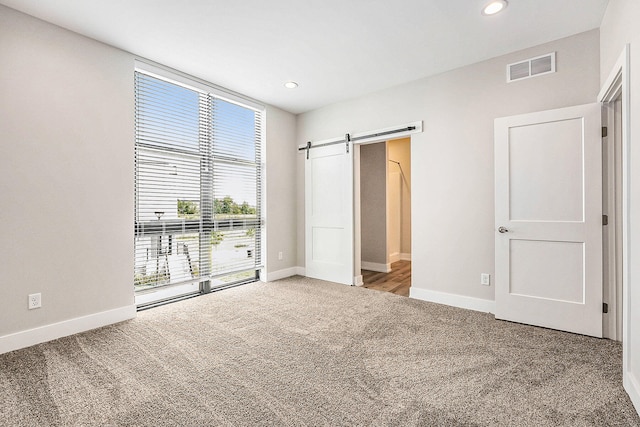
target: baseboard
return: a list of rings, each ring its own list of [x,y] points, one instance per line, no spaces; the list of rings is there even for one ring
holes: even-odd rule
[[[623,382],[625,390],[629,396],[631,401],[635,408],[636,412],[640,414],[640,382],[635,376],[632,372],[626,371],[623,374]]]
[[[410,290],[410,297],[416,299],[427,301],[450,306],[488,313],[495,313],[495,301],[482,299],[460,295],[441,292],[411,287]]]
[[[411,253],[401,253],[400,256],[400,260],[405,261],[411,261]]]
[[[291,276],[296,274],[301,276],[305,276],[305,267],[301,267],[297,266],[299,267],[293,267],[289,269],[283,270],[280,271],[287,271],[291,270],[295,273],[285,276],[281,277],[282,278]],[[362,275],[358,275],[353,277],[353,285],[358,286],[363,286],[364,284]],[[273,272],[276,273],[280,273],[278,272]],[[274,279],[272,280],[276,280],[278,279]],[[270,275],[269,278],[271,277]]]
[[[391,268],[390,264],[376,263],[364,261],[362,261],[361,264],[361,269],[379,272],[387,273],[391,272]]]
[[[389,263],[393,263],[398,261],[401,260],[401,254],[399,253],[394,253],[389,255]]]
[[[136,305],[131,305],[115,309],[93,314],[23,331],[0,337],[0,354],[5,353],[56,339],[90,330],[131,319],[136,317]]]
[[[261,276],[261,280],[269,282],[282,279],[293,276],[297,274],[297,267],[292,267],[288,268],[270,272],[266,272],[262,278]]]

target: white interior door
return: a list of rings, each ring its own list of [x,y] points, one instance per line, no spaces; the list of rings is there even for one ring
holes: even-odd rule
[[[602,336],[602,174],[601,111],[599,103],[496,119],[495,124],[496,282],[496,318],[599,337]]]
[[[353,150],[347,148],[345,143],[341,143],[308,149],[308,157],[305,161],[305,206],[306,276],[349,285],[353,284],[354,274],[353,196]]]

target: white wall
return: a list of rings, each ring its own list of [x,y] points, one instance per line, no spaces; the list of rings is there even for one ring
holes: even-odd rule
[[[0,182],[2,235],[0,249],[0,352],[135,316],[133,288],[134,140],[134,55],[81,36],[0,5]],[[295,266],[295,152],[291,153],[296,116],[267,106],[267,216],[268,253],[267,270]],[[27,294],[42,292],[42,309],[27,310]],[[282,262],[272,262],[272,249],[282,251],[286,257]]]
[[[134,139],[133,100],[133,58],[128,54],[0,6],[0,139],[0,178],[2,241],[0,248],[0,289],[0,336],[80,317],[133,305],[132,281],[133,263],[133,143]],[[42,292],[42,309],[27,311],[27,294]]]
[[[640,109],[640,68],[637,61],[640,55],[640,3],[636,0],[611,0],[608,5],[601,27],[601,83],[606,79],[626,44],[630,43],[630,92],[630,122],[629,185],[630,192],[629,209],[629,236],[628,267],[629,274],[627,283],[629,303],[632,309],[627,312],[629,329],[626,336],[628,340],[625,344],[629,349],[625,376],[625,386],[638,410],[640,411],[640,252],[640,228],[634,225],[640,222],[640,194],[637,190],[640,186],[640,147],[636,135],[640,135],[640,119],[637,114]]]
[[[267,119],[266,136],[266,206],[267,212],[266,225],[266,265],[267,275],[266,279],[273,280],[295,274],[295,268],[297,264],[296,213],[296,150],[291,148],[295,137],[295,115],[268,105],[266,115]],[[282,261],[277,257],[282,251]]]
[[[494,273],[494,243],[493,120],[498,117],[580,104],[595,102],[599,87],[599,32],[594,30],[585,33],[403,85],[299,115],[298,119],[297,142],[326,139],[350,133],[362,132],[420,120],[424,120],[424,132],[412,136],[411,150],[412,166],[413,269],[412,274],[412,289],[441,292],[488,301],[494,300],[494,288],[479,285],[480,273]],[[557,73],[508,84],[504,81],[506,64],[557,50]],[[303,186],[298,186],[298,264],[304,266],[304,223]],[[298,159],[299,177],[304,164],[300,155]]]

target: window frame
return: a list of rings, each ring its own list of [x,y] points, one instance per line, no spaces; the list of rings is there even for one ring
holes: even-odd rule
[[[251,219],[243,218],[234,218],[216,219],[213,207],[215,196],[211,197],[211,211],[209,216],[202,211],[199,219],[170,219],[159,221],[146,220],[139,222],[137,214],[134,218],[134,238],[160,236],[173,232],[183,234],[191,232],[203,234],[203,230],[220,231],[247,230],[252,228],[260,231],[256,238],[256,255],[259,260],[255,265],[255,277],[230,284],[232,286],[252,281],[259,280],[261,271],[264,267],[264,220],[266,204],[264,194],[265,181],[264,154],[266,110],[264,105],[252,99],[180,72],[139,60],[135,60],[134,74],[139,73],[194,91],[209,97],[212,106],[215,98],[252,110],[260,115],[259,137],[255,143],[260,145],[256,150],[256,161],[252,163],[256,169],[256,217]],[[158,285],[147,294],[136,294],[136,305],[143,308],[186,296],[171,290],[176,285]],[[234,274],[232,271],[217,275],[211,270],[206,278],[202,276],[192,280],[179,283],[194,293],[194,284],[199,284],[198,293],[202,294],[227,287],[223,286],[211,287],[211,281],[217,277]],[[138,143],[136,131],[135,152],[139,147],[181,154],[203,155],[192,150],[185,150],[157,147],[150,144]],[[150,298],[149,294],[165,294],[167,298]],[[209,159],[212,166],[217,159],[212,153]],[[139,210],[138,197],[135,197],[135,212]],[[210,186],[215,186],[212,172]],[[136,164],[136,180],[138,172]],[[167,288],[167,292],[163,292],[163,288]]]

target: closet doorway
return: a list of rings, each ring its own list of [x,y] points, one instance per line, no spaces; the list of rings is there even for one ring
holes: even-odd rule
[[[360,201],[361,239],[361,271],[364,287],[393,293],[408,297],[411,280],[411,137],[363,145],[360,148]]]

